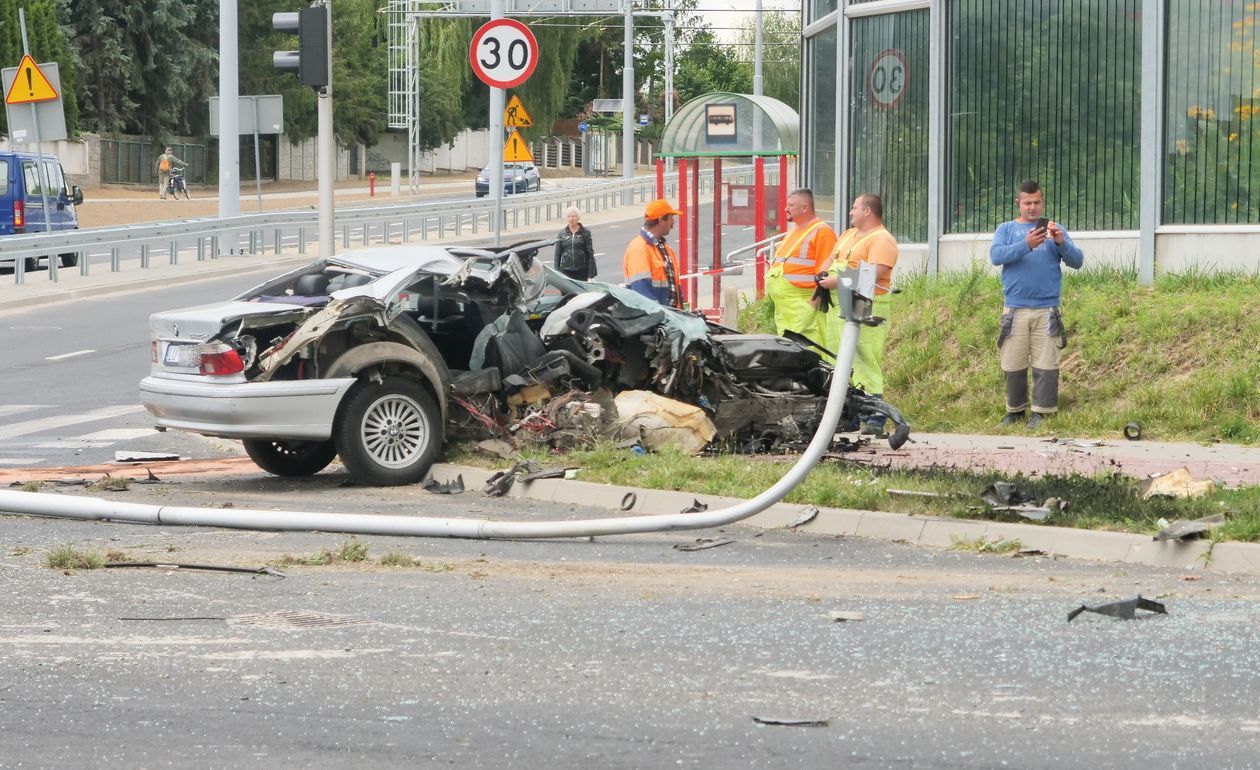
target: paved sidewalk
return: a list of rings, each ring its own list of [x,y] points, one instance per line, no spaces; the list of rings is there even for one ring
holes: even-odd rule
[[[1260,484],[1260,448],[1228,444],[1203,445],[1181,442],[1138,441],[1063,437],[950,434],[912,434],[911,441],[897,451],[891,450],[884,441],[874,442],[852,454],[853,459],[891,468],[930,467],[973,470],[988,469],[1001,472],[1045,475],[1088,474],[1117,472],[1136,478],[1145,478],[1185,467],[1195,479],[1214,479],[1230,487]]]

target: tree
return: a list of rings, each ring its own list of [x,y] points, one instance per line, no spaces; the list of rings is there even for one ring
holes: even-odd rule
[[[722,46],[708,30],[701,30],[693,35],[690,43],[676,59],[677,69],[674,84],[682,104],[707,92],[720,91],[739,93],[752,93],[752,73],[749,63],[739,61],[729,46]]]
[[[78,101],[73,87],[76,80],[77,62],[66,31],[59,25],[57,0],[0,0],[0,60],[6,66],[16,66],[21,59],[23,51],[18,9],[24,7],[30,53],[37,63],[57,62],[62,85],[61,94],[67,130],[70,135],[76,134],[78,127]],[[8,130],[6,116],[0,113],[0,129]]]
[[[763,47],[762,62],[763,94],[781,101],[795,109],[799,109],[800,64],[801,39],[799,14],[793,12],[767,11],[762,14],[762,41]],[[755,72],[755,20],[750,20],[745,23],[740,35],[739,59],[747,65],[749,71]]]

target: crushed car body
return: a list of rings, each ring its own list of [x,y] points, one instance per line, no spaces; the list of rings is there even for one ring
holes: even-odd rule
[[[448,438],[545,437],[558,445],[598,435],[615,436],[634,415],[616,416],[615,395],[641,390],[701,409],[713,425],[712,441],[700,442],[726,451],[771,452],[809,438],[820,417],[832,370],[817,353],[798,342],[771,335],[740,334],[695,315],[666,308],[622,287],[574,281],[542,265],[535,256],[552,241],[534,241],[496,249],[405,245],[350,252],[296,269],[224,302],[154,314],[151,318],[151,372],[140,384],[141,399],[160,427],[242,440],[250,457],[266,471],[287,477],[314,474],[338,456],[358,482],[379,485],[419,482]],[[890,441],[900,446],[909,432],[900,414],[883,402],[851,389],[845,409],[882,411],[898,426]]]

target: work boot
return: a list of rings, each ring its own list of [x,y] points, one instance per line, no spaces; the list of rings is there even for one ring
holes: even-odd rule
[[[1025,412],[1021,410],[1017,412],[1007,412],[1000,422],[998,426],[1008,426],[1016,424],[1024,420]]]
[[[1034,430],[1039,427],[1043,420],[1043,415],[1033,411],[1027,422],[1026,427],[1027,430]]]

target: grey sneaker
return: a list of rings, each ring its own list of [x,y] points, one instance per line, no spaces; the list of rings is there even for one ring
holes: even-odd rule
[[[1016,412],[1007,412],[998,425],[1002,426],[1007,426],[1016,424],[1024,420],[1025,415],[1025,411],[1020,411]]]
[[[1033,412],[1029,418],[1026,425],[1026,429],[1033,430],[1037,428],[1043,421],[1043,416],[1039,413]]]

